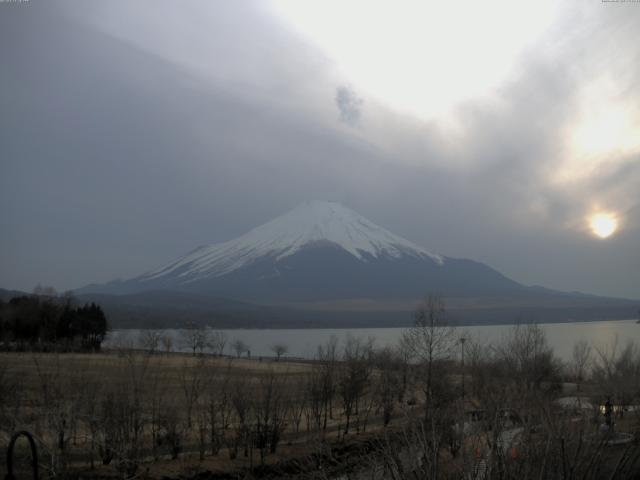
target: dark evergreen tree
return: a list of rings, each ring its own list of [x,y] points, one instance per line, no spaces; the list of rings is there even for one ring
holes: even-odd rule
[[[99,350],[108,329],[108,325],[106,317],[100,306],[93,303],[84,306],[74,307],[68,298],[64,300],[48,296],[32,296],[13,297],[8,303],[0,302],[0,340],[5,346],[14,345],[18,348],[36,348],[43,349],[52,346],[65,349],[76,348],[95,351]]]

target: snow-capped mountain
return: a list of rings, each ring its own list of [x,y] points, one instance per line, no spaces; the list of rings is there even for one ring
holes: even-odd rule
[[[452,259],[435,254],[373,223],[352,210],[333,202],[314,201],[305,203],[233,240],[201,247],[178,259],[133,279],[86,287],[83,292],[128,293],[157,289],[195,292],[264,302],[303,301],[348,298],[415,298],[428,291],[438,291],[445,294],[464,295],[500,294],[524,288],[487,266],[470,260]]]
[[[275,265],[306,248],[324,244],[343,249],[357,259],[363,262],[384,257],[397,258],[404,256],[427,259],[439,264],[443,264],[443,259],[371,222],[355,212],[337,203],[315,201],[304,203],[285,214],[252,230],[238,238],[227,242],[201,247],[171,263],[140,277],[139,281],[151,281],[168,276],[175,276],[181,283],[189,283],[208,278],[221,276],[250,265],[264,258],[273,258]]]

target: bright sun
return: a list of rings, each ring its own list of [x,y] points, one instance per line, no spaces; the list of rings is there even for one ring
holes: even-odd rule
[[[598,213],[591,216],[589,220],[590,227],[593,233],[600,238],[605,239],[615,233],[618,227],[618,221],[615,215],[610,213]]]

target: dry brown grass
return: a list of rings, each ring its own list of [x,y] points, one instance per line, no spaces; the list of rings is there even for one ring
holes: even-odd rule
[[[178,396],[181,388],[181,378],[185,369],[204,367],[212,374],[220,374],[228,372],[231,377],[241,376],[255,380],[272,372],[290,379],[310,372],[312,365],[307,362],[298,362],[263,360],[230,357],[196,356],[176,353],[148,355],[141,352],[116,352],[92,354],[74,353],[61,354],[55,353],[0,353],[0,368],[4,369],[4,382],[17,385],[28,403],[37,403],[41,392],[43,375],[62,383],[69,383],[87,381],[97,381],[107,384],[120,381],[127,375],[126,368],[133,363],[139,369],[144,368],[149,378],[155,376],[161,378],[165,394],[172,392]]]
[[[278,362],[270,360],[264,360],[229,357],[197,356],[178,353],[148,355],[142,352],[115,352],[91,354],[75,353],[34,353],[30,352],[12,353],[0,353],[0,363],[6,366],[8,375],[26,381],[37,378],[38,370],[38,363],[45,372],[51,372],[60,367],[68,373],[82,371],[94,375],[104,375],[108,378],[119,376],[123,357],[133,356],[147,359],[149,368],[158,368],[170,372],[174,372],[186,365],[195,365],[204,359],[210,365],[215,368],[228,368],[234,371],[240,371],[250,375],[258,375],[272,371],[280,373],[304,373],[309,371],[311,367],[309,362],[297,362],[282,360]]]
[[[185,413],[184,381],[200,369],[205,369],[206,376],[219,382],[224,378],[245,382],[248,396],[253,397],[260,388],[261,380],[275,374],[283,383],[284,397],[289,401],[296,401],[304,384],[303,380],[313,369],[313,363],[309,362],[282,360],[278,361],[228,357],[196,356],[178,353],[149,355],[142,352],[127,351],[92,354],[69,353],[65,354],[45,353],[0,353],[0,388],[7,387],[14,393],[16,404],[12,404],[11,399],[3,407],[5,414],[13,414],[14,425],[0,425],[0,452],[5,450],[12,430],[25,429],[35,433],[41,443],[41,463],[47,463],[45,450],[55,450],[56,436],[50,425],[52,413],[45,401],[45,389],[51,394],[54,388],[71,403],[84,394],[77,415],[84,419],[81,409],[86,402],[101,402],[107,389],[117,392],[137,384],[142,390],[142,409],[147,413],[158,395],[162,396],[163,404],[179,412],[183,425]],[[199,460],[197,428],[194,424],[190,430],[185,428],[181,456],[173,461],[165,449],[154,459],[152,454],[150,428],[146,426],[143,436],[144,453],[141,471],[146,471],[150,478],[194,474],[199,471],[230,472],[257,465],[260,461],[257,452],[246,458],[242,452],[232,461],[227,448],[223,447],[215,457],[208,453],[203,460]],[[304,418],[298,434],[289,420],[277,453],[266,456],[266,465],[293,458],[301,458],[318,449],[320,436],[318,432],[308,432]],[[68,463],[73,469],[87,472],[89,467],[88,444],[89,429],[82,420],[79,424],[67,451]],[[342,417],[336,405],[334,419],[330,421],[322,437],[330,441],[340,437]],[[113,464],[104,467],[97,458],[91,475],[112,475],[116,474]],[[376,419],[370,419],[370,430],[375,430]],[[0,460],[0,470],[4,469],[4,455]]]

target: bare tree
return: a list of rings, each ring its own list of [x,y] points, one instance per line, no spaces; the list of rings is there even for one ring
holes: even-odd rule
[[[270,370],[267,375],[261,375],[258,387],[253,396],[252,408],[253,418],[253,428],[254,442],[259,450],[261,463],[264,464],[266,452],[275,453],[285,425],[287,404],[285,400],[286,385],[286,376],[276,375],[274,371]]]
[[[194,357],[198,353],[202,354],[209,344],[209,332],[207,328],[191,323],[189,323],[186,327],[180,331],[183,346],[191,351]]]
[[[336,394],[337,386],[338,354],[338,338],[332,335],[325,345],[318,346],[317,359],[320,365],[319,376],[321,383],[320,393],[322,402],[322,411],[324,415],[322,429],[326,431],[328,419],[333,419],[333,400]]]
[[[237,457],[239,447],[244,445],[244,453],[247,457],[249,453],[248,445],[249,439],[249,418],[251,406],[251,398],[248,391],[247,378],[243,375],[239,375],[234,378],[231,387],[230,399],[235,415],[235,419],[234,426],[235,434],[231,445],[227,445],[231,461]]]
[[[325,396],[326,392],[325,387],[325,373],[321,368],[316,366],[311,373],[306,376],[306,383],[305,387],[307,399],[305,413],[306,423],[308,432],[314,427],[316,431],[326,430],[327,418],[328,401]],[[324,429],[323,426],[323,414],[324,416]]]
[[[207,441],[209,438],[209,428],[211,424],[210,422],[208,404],[207,399],[202,395],[197,398],[194,408],[195,423],[197,435],[197,439],[199,458],[200,462],[204,460],[205,455],[207,448]]]
[[[207,416],[209,424],[210,446],[212,456],[217,454],[221,447],[226,441],[226,431],[230,426],[232,414],[231,391],[231,384],[232,374],[231,370],[228,366],[224,371],[221,376],[217,376],[215,371],[207,372],[211,380],[207,383],[206,398],[208,411]]]
[[[105,386],[104,392],[99,403],[97,419],[98,425],[98,448],[103,464],[107,465],[115,460],[115,467],[123,477],[131,477],[136,474],[143,457],[143,432],[147,420],[144,410],[145,401],[147,390],[145,385],[148,374],[149,356],[142,356],[133,352],[129,352],[120,357],[122,376]]]
[[[24,381],[20,378],[16,378],[10,375],[8,371],[9,370],[5,359],[0,356],[0,428],[4,429],[8,432],[13,432],[17,424],[21,422],[21,412],[24,402],[24,392],[25,388]]]
[[[593,366],[593,378],[599,382],[608,395],[614,397],[621,406],[627,405],[634,396],[640,396],[640,349],[632,340],[628,341],[624,348],[620,349],[617,335],[611,346],[607,347],[596,348],[596,355]]]
[[[286,354],[288,351],[288,346],[282,343],[277,343],[279,344],[275,344],[270,347],[272,352],[276,355],[276,361],[279,361],[281,356]]]
[[[42,401],[41,410],[43,414],[46,426],[51,434],[48,438],[49,441],[42,444],[50,460],[48,468],[51,476],[64,476],[66,471],[71,435],[78,417],[73,414],[73,401],[69,395],[69,391],[76,391],[77,385],[73,385],[73,390],[69,384],[70,377],[63,375],[64,371],[58,355],[43,363],[39,356],[35,355],[32,358],[37,372],[39,383],[39,396]]]
[[[560,366],[553,354],[553,350],[549,345],[544,331],[540,326],[534,323],[518,324],[513,327],[509,335],[503,343],[497,347],[497,352],[504,362],[504,366],[510,370],[510,377],[515,380],[519,388],[528,391],[539,388],[542,381],[546,379],[550,379],[559,372]]]
[[[166,354],[168,354],[172,352],[173,346],[173,338],[169,335],[166,334],[161,337],[161,342],[164,350]]]
[[[297,376],[291,387],[292,394],[289,395],[289,405],[288,410],[291,421],[295,428],[296,437],[300,432],[300,427],[304,413],[308,405],[308,391],[306,383],[307,381],[307,375]]]
[[[100,431],[100,423],[99,406],[103,393],[102,389],[103,385],[99,380],[91,380],[86,384],[87,392],[82,407],[81,414],[89,434],[89,463],[92,470],[95,468],[95,457],[97,445],[97,441]]]
[[[154,330],[141,330],[138,337],[138,344],[142,349],[147,351],[151,355],[155,354],[158,349],[161,340],[161,336],[159,332]]]
[[[456,340],[454,329],[446,323],[444,298],[438,295],[431,294],[426,296],[416,309],[414,313],[414,326],[404,332],[404,342],[422,366],[422,379],[425,396],[425,418],[428,418],[433,401],[433,388],[434,370],[436,363],[441,362],[449,358]]]
[[[166,370],[160,367],[163,364],[156,364],[156,368],[152,369],[148,377],[148,385],[147,389],[148,397],[148,412],[149,424],[151,432],[151,449],[154,460],[157,460],[159,456],[158,448],[161,436],[161,416],[165,408],[167,408],[165,399],[167,382]]]
[[[376,353],[374,360],[377,371],[373,392],[378,409],[382,411],[383,421],[385,428],[391,420],[394,409],[396,397],[402,382],[398,375],[397,362],[391,349],[386,348]]]
[[[409,343],[406,335],[403,335],[395,349],[395,356],[398,360],[400,371],[400,376],[401,380],[397,390],[397,394],[398,402],[403,402],[409,385],[410,364],[414,356],[413,348]]]
[[[354,413],[357,415],[359,411],[360,401],[368,385],[371,371],[371,356],[372,348],[371,344],[364,344],[361,340],[350,337],[347,341],[344,351],[342,368],[340,369],[339,384],[339,390],[343,403],[343,409],[346,419],[344,434],[348,434],[349,432],[351,418]]]
[[[172,459],[177,459],[183,448],[183,439],[185,432],[183,423],[179,413],[179,409],[174,405],[167,404],[162,410],[158,420],[160,431],[158,443],[168,449]]]
[[[571,364],[573,372],[572,372],[577,385],[577,389],[580,390],[580,384],[585,378],[591,357],[591,347],[587,341],[583,339],[575,343],[573,347],[572,358]]]
[[[223,331],[214,330],[210,335],[210,346],[214,355],[219,356],[223,356],[225,347],[227,343],[227,335]]]
[[[195,363],[185,361],[180,371],[180,384],[184,396],[187,421],[187,427],[192,428],[192,415],[194,407],[200,398],[206,386],[207,375],[206,377],[205,359],[200,359]]]
[[[249,346],[239,339],[235,339],[231,345],[231,346],[233,350],[236,354],[239,359],[242,354],[242,353],[246,352],[249,350]]]

